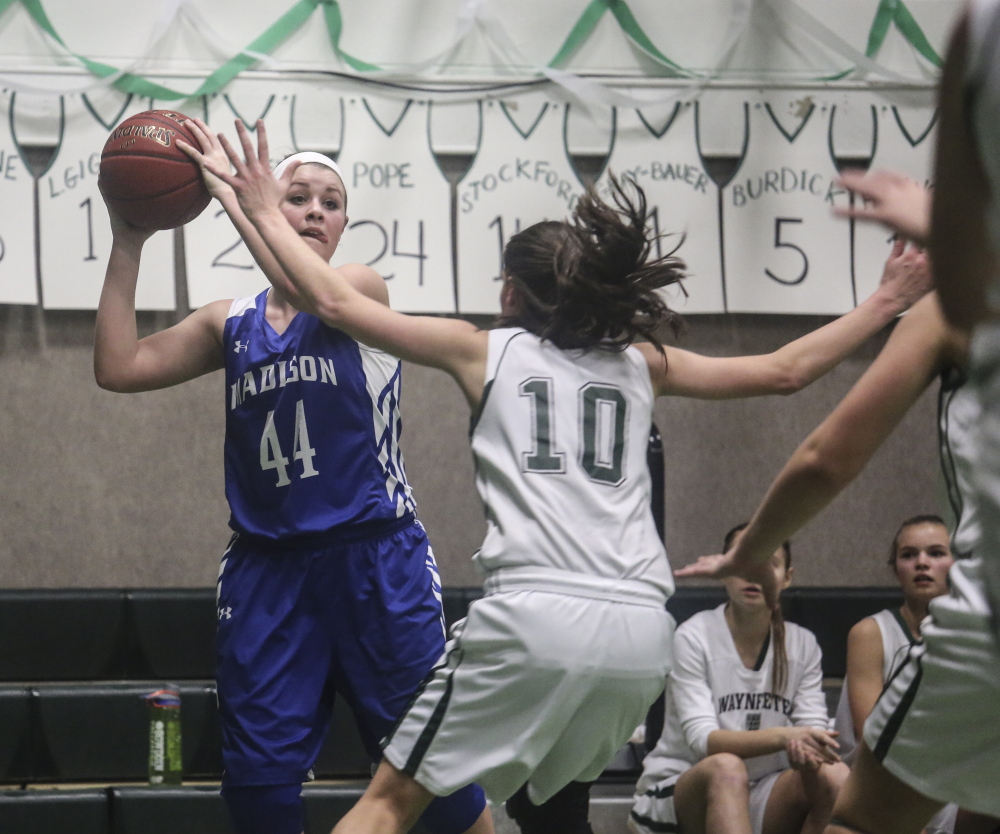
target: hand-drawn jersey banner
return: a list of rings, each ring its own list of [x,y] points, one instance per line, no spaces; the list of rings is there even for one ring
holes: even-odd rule
[[[673,254],[684,261],[688,277],[681,288],[673,286],[665,290],[669,306],[681,313],[720,313],[725,311],[719,208],[719,188],[704,169],[697,142],[697,104],[677,102],[668,112],[667,118],[658,125],[651,114],[637,110],[619,109],[615,111],[615,130],[612,150],[604,171],[597,183],[598,194],[608,199],[610,176],[633,178],[643,188],[650,206],[654,231],[659,236],[654,254],[658,257]]]
[[[12,129],[16,94],[5,90],[0,93],[0,112],[4,116],[0,130],[0,303],[32,305],[39,303],[36,276],[34,221],[32,208],[34,185],[32,176]],[[74,276],[65,276],[64,280],[71,281]]]
[[[433,156],[428,136],[431,105],[426,101],[368,98],[347,98],[343,103],[344,143],[337,160],[346,181],[349,220],[333,263],[367,263],[386,279],[392,308],[406,312],[455,313],[455,305],[451,210],[451,188]]]
[[[747,147],[737,172],[722,191],[723,246],[728,312],[840,314],[854,308],[848,223],[832,214],[834,206],[847,206],[848,193],[835,184],[837,174],[829,137],[834,106],[806,99],[770,95],[746,102],[745,111],[748,127]]]
[[[565,139],[565,130],[568,105],[551,101],[532,93],[513,102],[487,101],[480,105],[481,122],[480,143],[472,166],[457,186],[458,282],[459,312],[470,314],[498,313],[501,282],[501,255],[507,240],[519,231],[542,220],[563,220],[570,214],[583,189],[568,155]]]
[[[703,154],[698,102],[674,102],[638,110],[621,106],[609,112],[610,148],[595,185],[607,197],[610,174],[633,176],[646,192],[659,255],[675,254],[687,264],[686,294],[671,287],[667,303],[682,313],[842,314],[877,288],[889,246],[889,235],[880,228],[834,217],[832,209],[849,205],[850,196],[836,184],[835,128],[864,123],[866,150],[840,153],[865,166],[900,170],[920,181],[929,181],[936,115],[929,95],[846,90],[822,95],[772,89],[748,94],[734,104],[732,117],[744,126],[745,144],[728,181],[712,179],[721,169]],[[570,105],[538,92],[481,101],[460,115],[477,147],[443,168],[431,140],[432,102],[372,95],[340,96],[283,80],[237,79],[222,93],[190,101],[186,108],[232,139],[234,118],[253,130],[258,117],[266,121],[273,165],[297,149],[316,149],[335,155],[347,181],[349,223],[332,263],[366,262],[386,278],[392,306],[404,312],[477,315],[498,313],[503,247],[513,234],[536,222],[568,218],[584,189],[566,140]],[[164,104],[107,90],[53,97],[46,113],[18,113],[59,125],[59,141],[47,169],[37,175],[40,256],[37,281],[31,205],[36,186],[16,137],[16,94],[0,92],[0,106],[8,117],[0,128],[0,288],[1,304],[40,304],[49,309],[96,309],[111,242],[110,225],[96,183],[101,148],[112,127],[130,114]],[[182,232],[189,307],[197,308],[212,300],[256,295],[268,283],[221,207],[215,202]],[[161,310],[176,307],[172,233],[160,232],[146,245],[137,293],[138,309]]]
[[[104,96],[70,94],[62,97],[60,112],[60,142],[47,168],[40,176],[38,192],[41,281],[43,305],[49,309],[97,309],[112,244],[111,224],[97,185],[101,152],[111,130],[124,119],[155,106],[149,99],[122,95],[113,90]],[[141,310],[175,310],[176,304],[173,232],[158,232],[144,245],[136,293],[136,309]]]
[[[937,113],[932,101],[919,105],[894,104],[883,98],[873,98],[869,106],[872,114],[875,146],[869,167],[872,171],[886,169],[896,170],[922,183],[931,184],[933,154],[936,138]],[[892,234],[879,224],[852,221],[854,271],[857,302],[863,301],[878,287],[884,264],[892,245]]]

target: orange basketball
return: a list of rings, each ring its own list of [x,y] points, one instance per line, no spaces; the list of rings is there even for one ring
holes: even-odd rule
[[[99,187],[107,202],[121,217],[139,228],[162,230],[178,227],[197,217],[206,207],[211,199],[196,163],[177,147],[176,140],[181,138],[198,149],[199,143],[187,126],[187,116],[168,110],[150,110],[131,116],[113,130],[103,149],[98,180]]]

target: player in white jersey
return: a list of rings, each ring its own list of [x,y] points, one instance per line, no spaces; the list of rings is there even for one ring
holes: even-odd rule
[[[935,271],[946,316],[959,327],[975,329],[971,350],[970,377],[982,400],[983,418],[977,429],[977,496],[983,521],[984,576],[995,617],[995,627],[1000,627],[1000,259],[1000,37],[1000,3],[995,0],[971,0],[954,32],[942,76],[940,141],[935,177],[941,185],[934,198],[931,244],[936,260],[951,258]]]
[[[976,397],[966,399],[963,418],[946,425],[947,453],[941,454],[945,476],[951,478],[950,493],[959,497],[962,511],[951,546],[958,559],[949,573],[950,592],[932,601],[922,632],[923,642],[911,650],[907,661],[880,698],[864,727],[864,738],[835,810],[831,831],[916,834],[947,801],[983,814],[1000,815],[1000,796],[995,787],[1000,764],[1000,650],[993,638],[983,565],[993,555],[982,550],[972,474],[979,461],[970,433],[983,422]],[[967,365],[968,337],[947,325],[935,292],[919,302],[897,326],[878,358],[826,421],[801,445],[775,481],[737,546],[727,554],[705,557],[677,573],[686,576],[739,576],[768,583],[767,560],[774,547],[810,520],[858,474],[881,443],[940,371]],[[898,177],[883,174],[853,182],[859,192],[874,200],[864,215],[893,223],[895,231],[926,240],[929,194]]]
[[[774,834],[789,831],[819,834],[829,819],[836,795],[849,770],[836,753],[835,733],[831,733],[822,683],[821,652],[813,633],[795,624],[784,622],[779,608],[769,608],[759,586],[731,576],[725,580],[728,602],[712,610],[697,613],[678,627],[675,637],[675,667],[667,678],[664,729],[658,744],[645,759],[628,825],[638,834],[680,830],[688,834]],[[774,553],[770,563],[780,590],[790,585],[792,575],[790,546],[786,543]],[[745,524],[729,532],[724,549],[728,549]]]
[[[888,562],[904,594],[902,607],[883,610],[855,624],[848,636],[847,669],[834,726],[839,733],[840,754],[850,761],[865,722],[885,686],[907,661],[910,648],[920,640],[922,621],[927,617],[930,600],[948,594],[948,572],[953,563],[947,526],[938,515],[922,514],[905,519],[894,537]],[[949,435],[954,439],[956,430],[970,415],[969,402],[974,396],[963,375],[952,369],[943,376],[939,398],[943,462],[947,466],[954,460],[948,447]],[[926,834],[967,834],[993,831],[1000,823],[994,818],[959,809],[954,803],[949,803],[924,826]],[[952,491],[950,497],[955,502],[956,518],[962,518],[961,496]]]
[[[402,315],[369,300],[308,247],[277,208],[285,186],[274,178],[267,161],[266,131],[258,125],[256,152],[245,127],[236,123],[245,161],[225,142],[235,173],[211,159],[207,167],[235,190],[241,206],[291,281],[307,311],[365,343],[451,374],[475,415],[472,436],[478,487],[487,509],[488,533],[476,562],[485,573],[486,594],[454,630],[445,658],[386,742],[385,756],[368,789],[337,831],[406,831],[429,800],[475,779],[495,802],[504,800],[526,782],[532,802],[542,802],[569,782],[597,777],[632,732],[661,689],[670,663],[672,622],[663,605],[674,584],[651,513],[649,476],[643,455],[655,396],[732,397],[796,390],[830,369],[906,300],[912,287],[896,269],[870,303],[768,356],[711,358],[660,345],[659,328],[675,319],[657,290],[681,278],[680,263],[671,257],[649,261],[648,210],[641,190],[616,187],[613,207],[589,193],[580,200],[571,222],[541,222],[512,237],[505,250],[501,329],[488,332],[462,320]]]

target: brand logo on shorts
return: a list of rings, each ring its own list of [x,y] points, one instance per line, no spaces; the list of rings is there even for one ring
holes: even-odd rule
[[[243,342],[240,340],[236,340],[234,349],[234,353],[247,352],[249,344],[249,341]]]
[[[228,606],[226,607],[219,607],[217,612],[219,620],[226,619],[231,619],[232,607]]]

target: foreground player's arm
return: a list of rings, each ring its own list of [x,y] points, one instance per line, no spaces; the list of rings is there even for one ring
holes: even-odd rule
[[[119,392],[133,392],[157,389],[177,384],[223,367],[222,332],[229,305],[228,301],[215,302],[199,309],[173,327],[142,339],[138,338],[135,309],[135,294],[142,248],[151,233],[131,227],[111,212],[113,243],[96,318],[94,357],[95,378],[101,388]]]
[[[943,69],[939,97],[940,123],[935,169],[935,189],[933,198],[930,248],[934,263],[935,280],[945,317],[957,327],[966,330],[998,311],[987,309],[986,287],[998,277],[998,265],[987,230],[986,219],[990,202],[988,181],[970,130],[971,114],[967,111],[966,64],[969,35],[968,17],[964,14],[954,30]]]
[[[223,207],[256,262],[271,284],[297,309],[303,310],[304,300],[254,226],[243,212],[233,189],[208,169],[207,160],[212,159],[215,166],[228,167],[228,158],[217,135],[200,119],[189,118],[189,128],[198,139],[201,146],[200,151],[179,139],[178,146],[198,164],[207,188]],[[355,288],[360,292],[388,306],[389,298],[385,282],[373,269],[354,271],[350,277]]]
[[[735,398],[772,394],[790,394],[800,390],[828,372],[859,346],[930,290],[930,277],[926,257],[921,251],[898,242],[894,247],[886,263],[881,284],[876,292],[852,311],[769,354],[737,357],[709,357],[674,348],[666,348],[665,361],[650,345],[640,345],[650,365],[654,388],[658,395],[676,395],[709,399]]]
[[[359,264],[350,264],[337,268],[331,267],[295,233],[277,206],[294,171],[291,165],[279,183],[273,176],[268,165],[266,131],[261,121],[257,124],[258,149],[255,154],[246,129],[238,120],[236,126],[246,161],[241,160],[224,138],[220,137],[236,173],[223,170],[210,160],[209,169],[234,189],[241,207],[300,294],[303,310],[344,331],[353,338],[406,360],[444,370],[454,377],[473,409],[479,404],[484,384],[488,335],[469,323],[451,319],[403,315],[391,310],[354,289],[355,272],[369,269]]]
[[[762,584],[770,603],[776,604],[776,588],[767,579],[767,563],[774,551],[824,508],[860,472],[873,454],[945,364],[958,359],[959,348],[942,315],[934,294],[920,301],[898,325],[875,361],[829,417],[800,445],[771,487],[743,535],[728,554],[704,557],[675,573],[679,576],[705,576],[719,578],[734,574]]]
[[[846,677],[848,684],[848,699],[855,736],[861,738],[864,723],[871,712],[884,686],[882,676],[884,653],[880,627],[873,618],[867,617],[853,626],[848,634]]]

